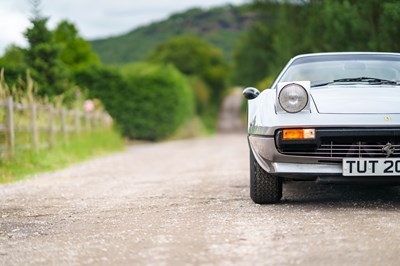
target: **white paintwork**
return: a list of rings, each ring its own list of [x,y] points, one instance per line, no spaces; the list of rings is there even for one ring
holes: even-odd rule
[[[316,106],[317,111],[322,114],[400,114],[400,86],[393,86],[387,85],[383,86],[371,85],[358,85],[352,86],[340,85],[321,88],[316,88],[311,91],[312,98]]]

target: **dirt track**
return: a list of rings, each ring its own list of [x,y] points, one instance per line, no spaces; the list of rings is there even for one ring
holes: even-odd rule
[[[400,242],[400,188],[381,187],[322,186],[311,183],[291,183],[284,186],[284,200],[279,204],[262,206],[252,203],[249,198],[248,179],[248,150],[245,134],[229,134],[203,139],[131,146],[124,152],[73,166],[65,170],[42,175],[30,180],[8,185],[0,185],[0,265],[398,265],[400,261],[398,253]]]
[[[248,178],[247,147],[245,135],[220,135],[207,139],[182,141],[150,145],[132,146],[122,153],[73,166],[66,170],[44,175],[32,180],[0,187],[0,265],[79,265],[88,264],[141,265],[146,264],[169,265],[198,264],[237,265],[285,265],[289,264],[318,265],[394,265],[399,263],[398,255],[400,236],[400,191],[396,188],[370,188],[339,186],[320,186],[310,183],[286,184],[283,203],[277,205],[261,206],[253,204],[248,197]]]

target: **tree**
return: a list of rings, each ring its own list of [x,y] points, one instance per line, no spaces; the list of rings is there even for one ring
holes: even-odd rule
[[[25,58],[25,51],[21,48],[14,45],[10,45],[6,50],[4,55],[0,59],[0,69],[3,69],[7,83],[11,85],[15,84],[19,79],[23,78],[26,73],[27,66]]]
[[[399,29],[400,21],[400,3],[398,2],[383,3],[383,11],[380,18],[379,23],[379,31],[378,40],[376,41],[377,45],[377,49],[385,51],[395,51],[400,52],[400,27]]]
[[[38,93],[41,95],[47,95],[51,97],[63,93],[67,88],[66,84],[67,76],[67,69],[62,64],[60,60],[60,48],[53,40],[52,32],[46,26],[48,19],[40,15],[38,8],[40,1],[33,1],[34,7],[33,16],[31,19],[32,26],[26,30],[25,35],[29,44],[29,46],[26,52],[26,62],[30,70],[33,79],[37,82],[39,90]]]
[[[398,26],[400,22],[400,2],[393,0],[367,0],[363,1],[353,0],[318,0],[298,1],[254,0],[254,9],[259,15],[259,22],[253,24],[248,32],[240,39],[235,51],[235,81],[238,82],[238,77],[249,85],[253,85],[264,79],[263,72],[266,76],[275,75],[277,70],[282,68],[289,59],[297,54],[315,52],[356,51],[398,51],[400,47],[400,31]]]
[[[232,81],[237,85],[246,86],[256,86],[256,84],[267,76],[272,72],[270,68],[271,62],[274,58],[274,54],[270,52],[272,49],[272,39],[273,33],[271,28],[265,27],[262,22],[257,22],[248,30],[238,42],[234,50],[233,59],[234,57],[234,68],[232,77]]]
[[[197,76],[203,80],[208,85],[211,90],[211,98],[214,103],[219,103],[221,100],[226,87],[226,83],[228,74],[228,68],[221,51],[210,43],[198,37],[192,36],[182,36],[173,38],[157,46],[150,54],[147,61],[158,63],[172,64],[185,75],[192,76]]]
[[[60,60],[66,65],[74,71],[87,67],[91,67],[95,65],[99,65],[100,61],[97,55],[93,51],[91,45],[85,40],[78,35],[78,31],[75,26],[75,25],[65,20],[59,23],[56,28],[53,32],[54,40],[60,47]]]
[[[286,28],[285,21],[280,21],[280,17],[283,16],[284,11],[281,2],[273,1],[254,1],[253,8],[259,18],[249,27],[247,32],[238,40],[234,50],[234,67],[232,79],[235,84],[246,86],[255,86],[267,77],[276,74],[277,70],[282,64],[283,59],[286,55],[277,54],[283,52],[286,54],[291,54],[291,44],[283,42],[290,37],[281,27]],[[277,26],[279,22],[281,25]]]

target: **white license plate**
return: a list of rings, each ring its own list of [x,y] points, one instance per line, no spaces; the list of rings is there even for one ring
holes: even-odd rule
[[[400,158],[378,158],[374,159],[368,158],[369,159],[363,158],[345,158],[342,163],[343,169],[343,175],[346,176],[400,176]]]

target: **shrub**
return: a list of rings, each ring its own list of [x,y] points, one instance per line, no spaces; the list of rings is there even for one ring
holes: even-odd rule
[[[119,112],[114,115],[117,120],[121,125],[124,135],[135,139],[156,140],[168,137],[175,132],[184,122],[193,117],[195,104],[192,91],[186,78],[177,70],[172,65],[164,66],[145,64],[129,64],[120,69],[126,82],[126,87],[120,90],[118,96]]]
[[[175,131],[194,115],[194,109],[195,105],[193,93],[186,78],[173,66],[163,66],[140,63],[141,64],[131,64],[123,66],[119,69],[98,66],[79,71],[75,73],[75,82],[89,89],[90,97],[99,98],[103,103],[108,113],[114,118],[118,125],[124,136],[134,139],[149,140],[157,140],[165,138],[175,133]]]
[[[210,101],[219,106],[226,88],[226,82],[228,75],[228,67],[224,60],[223,54],[221,50],[201,38],[194,36],[180,36],[168,40],[165,42],[160,44],[152,51],[148,57],[148,61],[157,63],[172,64],[184,74],[188,76],[196,76],[202,79],[207,85],[210,91]]]

